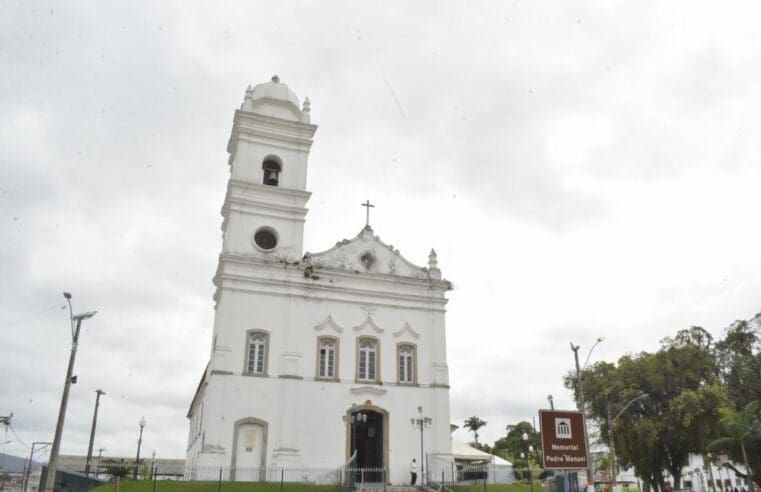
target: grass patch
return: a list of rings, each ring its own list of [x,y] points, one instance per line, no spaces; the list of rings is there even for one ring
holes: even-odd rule
[[[341,489],[337,485],[316,485],[285,483],[282,487],[279,482],[264,483],[250,482],[221,482],[221,489],[218,482],[200,481],[183,481],[161,480],[155,483],[155,492],[216,492],[220,491],[225,492],[281,492],[298,492],[307,490],[311,492],[337,492]],[[128,480],[120,483],[119,492],[154,492],[154,483],[150,481],[134,481]],[[114,483],[107,483],[96,488],[91,492],[114,492]]]
[[[446,487],[455,492],[472,492],[476,491],[497,492],[531,492],[531,485],[524,483],[502,484],[486,484],[485,490],[483,483],[475,483],[468,485],[459,485],[452,487]],[[535,485],[534,492],[542,492],[541,486]]]

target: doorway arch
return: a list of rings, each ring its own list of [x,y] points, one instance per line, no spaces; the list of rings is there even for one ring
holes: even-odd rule
[[[368,400],[360,405],[352,405],[346,412],[345,418],[346,422],[346,454],[347,460],[353,455],[356,449],[357,455],[354,467],[360,468],[369,468],[386,470],[388,466],[389,420],[389,412]],[[370,474],[367,481],[381,481],[386,474]],[[356,417],[360,414],[365,415],[367,420],[358,423]]]

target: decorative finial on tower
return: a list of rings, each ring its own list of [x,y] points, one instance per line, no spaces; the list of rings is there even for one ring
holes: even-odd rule
[[[304,122],[309,123],[310,121],[310,117],[311,103],[308,97],[305,97],[302,107],[302,118]]]
[[[429,273],[429,277],[433,279],[440,280],[441,278],[441,273],[438,267],[437,255],[434,249],[432,248],[429,255],[428,268]]]
[[[278,75],[276,74],[272,76],[271,81],[275,83],[279,83],[280,81],[280,79]]]
[[[244,103],[252,100],[253,96],[253,88],[250,84],[246,89],[244,99]]]
[[[438,269],[438,267],[437,254],[434,249],[431,249],[429,256],[429,260],[428,265],[429,269]]]

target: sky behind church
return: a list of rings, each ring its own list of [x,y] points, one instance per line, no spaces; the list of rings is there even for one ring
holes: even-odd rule
[[[140,417],[146,416],[143,454],[184,458],[187,433],[185,414],[209,355],[213,315],[212,282],[221,245],[219,212],[228,176],[226,145],[233,116],[248,85],[266,81],[275,73],[301,98],[310,97],[312,122],[319,125],[310,159],[308,186],[312,192],[305,232],[305,250],[320,251],[356,234],[364,224],[363,200],[375,203],[370,222],[377,234],[414,263],[424,265],[431,246],[437,250],[443,275],[454,283],[447,318],[452,419],[455,424],[474,414],[488,421],[480,440],[492,443],[510,423],[531,418],[552,393],[559,408],[574,406],[561,378],[574,364],[568,342],[580,343],[583,357],[599,335],[605,337],[589,360],[614,360],[624,354],[657,349],[659,339],[695,324],[718,336],[734,319],[746,319],[761,311],[761,139],[761,36],[758,3],[672,2],[235,2],[198,4],[187,2],[1,2],[0,12],[0,415],[14,414],[5,452],[25,456],[32,441],[51,441],[71,342],[62,291],[72,291],[75,311],[100,311],[84,325],[61,452],[85,454],[96,388],[104,389],[95,446],[108,455],[134,455]]]

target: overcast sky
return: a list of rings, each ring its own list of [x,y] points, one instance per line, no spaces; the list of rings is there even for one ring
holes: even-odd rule
[[[14,414],[5,451],[27,456],[30,442],[52,440],[71,340],[62,291],[71,291],[75,311],[99,310],[83,327],[61,452],[85,455],[96,389],[104,389],[95,446],[108,455],[134,455],[141,415],[147,420],[142,454],[184,458],[187,435],[186,411],[209,355],[213,314],[212,281],[221,244],[219,212],[228,176],[226,145],[233,117],[247,85],[268,81],[275,72],[302,99],[309,95],[317,131],[310,159],[305,250],[320,251],[356,234],[364,224],[364,199],[376,204],[371,221],[377,234],[414,263],[425,265],[430,247],[436,247],[443,275],[454,283],[447,318],[452,420],[455,424],[474,414],[488,421],[480,440],[490,442],[504,434],[505,425],[533,417],[552,393],[559,408],[574,406],[561,378],[574,364],[568,342],[580,343],[582,358],[598,336],[606,337],[589,360],[615,360],[623,354],[657,349],[660,338],[699,324],[717,336],[735,319],[746,319],[761,311],[761,39],[759,3],[673,2],[249,2],[193,4],[189,2],[0,2],[0,415]]]

